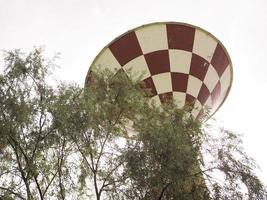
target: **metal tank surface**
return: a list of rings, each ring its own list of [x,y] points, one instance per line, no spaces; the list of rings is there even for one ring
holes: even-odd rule
[[[189,24],[174,22],[159,22],[141,26],[131,30],[123,34],[115,39],[100,51],[90,66],[86,79],[86,84],[89,83],[89,76],[94,67],[107,67],[113,70],[119,70],[126,73],[131,68],[133,73],[140,72],[144,73],[143,80],[145,86],[151,89],[151,100],[153,100],[158,104],[164,103],[168,99],[172,98],[176,103],[178,107],[182,108],[187,103],[194,103],[194,109],[190,112],[194,118],[200,118],[205,108],[209,109],[209,118],[218,110],[225,100],[231,88],[233,73],[231,60],[225,48],[217,38],[208,32],[198,27]]]

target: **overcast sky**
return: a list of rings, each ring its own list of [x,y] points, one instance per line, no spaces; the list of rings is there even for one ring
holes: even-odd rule
[[[17,48],[27,51],[32,50],[34,46],[44,46],[47,54],[51,56],[58,52],[62,53],[57,63],[62,67],[55,72],[60,80],[74,81],[83,84],[89,66],[94,58],[103,47],[113,39],[128,30],[147,23],[162,21],[171,21],[184,22],[202,27],[217,37],[227,49],[233,62],[234,74],[233,85],[229,95],[224,104],[214,116],[222,124],[227,128],[243,134],[245,149],[255,159],[263,171],[258,173],[267,185],[267,130],[267,119],[266,115],[267,111],[267,66],[266,60],[267,56],[267,0],[183,0],[134,0],[25,0],[0,0],[0,50],[11,50]]]

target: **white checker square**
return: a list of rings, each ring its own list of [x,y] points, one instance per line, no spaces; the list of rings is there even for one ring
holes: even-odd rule
[[[218,108],[219,105],[217,105],[219,104],[215,105],[210,109],[210,113],[212,114],[215,113]]]
[[[172,84],[171,77],[171,73],[167,72],[168,73],[163,73],[156,75],[152,76],[153,81],[156,89],[157,93],[160,94],[168,92],[171,92],[172,90]]]
[[[120,69],[121,69],[121,66],[117,60],[113,55],[109,48],[107,48],[103,50],[97,59],[95,65],[96,67],[100,66],[102,68],[107,68],[115,72]]]
[[[214,52],[217,45],[217,41],[207,33],[201,30],[197,29],[196,28],[195,36],[194,40],[193,53],[197,54],[205,59],[210,62],[212,58]]]
[[[197,100],[196,100],[194,105],[194,109],[192,111],[192,115],[195,119],[197,117],[202,108],[202,107],[201,103]]]
[[[216,107],[220,105],[223,101],[229,91],[228,92],[229,88],[226,88],[226,90],[222,90],[221,92],[220,99],[219,97],[217,103]]]
[[[223,73],[220,79],[221,85],[221,91],[223,91],[228,90],[226,89],[230,86],[231,82],[231,68],[232,67],[228,66],[227,67]]]
[[[170,62],[171,72],[178,72],[182,73],[189,74],[191,61],[192,55],[192,53],[187,51],[179,50],[169,50],[169,58]]]
[[[220,79],[217,72],[211,64],[210,64],[207,71],[206,75],[203,82],[204,82],[205,86],[206,85],[210,92],[212,92],[216,85]]]
[[[175,92],[177,91],[173,92],[173,99],[178,108],[181,108],[185,105],[186,93],[182,92]]]
[[[142,75],[142,79],[145,79],[151,76],[150,72],[148,68],[147,64],[143,55],[140,56],[132,60],[125,65],[124,64],[123,68],[126,72],[130,72],[137,75],[138,76]]]
[[[187,89],[187,93],[195,97],[196,99],[198,96],[199,92],[202,85],[202,81],[195,77],[191,75],[189,75]]]
[[[222,90],[220,96],[219,97],[213,106],[212,112],[215,112],[219,107],[223,101],[225,97],[227,92],[229,91],[227,89],[223,91]]]
[[[142,50],[144,54],[160,50],[164,50],[168,49],[167,35],[166,26],[165,24],[157,24],[159,25],[148,26],[138,29],[135,32]]]
[[[156,106],[160,106],[161,104],[161,103],[160,99],[158,95],[155,96],[149,99],[149,104],[152,105],[152,103]]]
[[[211,110],[213,106],[212,105],[212,100],[210,95],[204,105],[204,109],[208,109],[209,112],[213,111]]]
[[[133,136],[137,135],[137,132],[134,130],[133,125],[133,121],[130,120],[126,122],[126,126],[125,126],[128,136],[132,137]]]

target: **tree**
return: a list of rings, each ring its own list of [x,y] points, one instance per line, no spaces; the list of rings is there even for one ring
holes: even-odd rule
[[[135,119],[142,109],[148,105],[143,92],[138,85],[139,79],[130,79],[122,73],[115,74],[105,69],[104,71],[95,71],[93,75],[93,80],[89,86],[82,90],[80,94],[71,98],[63,98],[64,101],[60,101],[56,107],[58,111],[55,115],[57,119],[61,119],[58,123],[61,132],[68,135],[70,141],[74,143],[75,150],[79,158],[80,175],[79,173],[80,197],[92,197],[93,194],[99,200],[104,192],[105,198],[112,198],[118,187],[123,184],[126,178],[123,173],[123,163],[124,165],[123,152],[125,147],[122,145],[127,137],[127,126],[131,120]],[[64,118],[62,116],[62,110],[66,110]]]
[[[238,135],[230,131],[223,129],[214,131],[210,130],[198,121],[188,117],[188,111],[192,108],[178,109],[170,101],[168,105],[164,105],[160,108],[153,108],[149,112],[145,112],[134,122],[134,127],[138,134],[134,140],[129,140],[128,144],[128,148],[125,155],[125,170],[129,181],[126,188],[123,192],[127,199],[156,199],[160,200],[179,199],[241,199],[267,199],[265,188],[253,171],[256,167],[255,162],[251,158],[247,156],[242,147],[242,141]]]
[[[126,172],[129,176],[129,187],[125,192],[128,199],[209,199],[209,194],[208,189],[205,184],[203,174],[199,167],[201,160],[200,150],[202,142],[202,132],[200,128],[200,123],[188,116],[188,110],[177,109],[175,104],[164,105],[161,109],[154,107],[148,112],[144,112],[140,118],[134,122],[134,127],[138,134],[135,140],[129,141],[125,159],[127,164],[125,168]]]
[[[43,58],[40,49],[36,49],[28,55],[23,54],[18,50],[6,53],[5,62],[5,68],[3,73],[0,77],[0,137],[0,198],[5,199],[47,199],[51,196],[60,196],[61,199],[65,199],[65,190],[62,186],[62,178],[67,179],[68,175],[63,165],[71,149],[70,142],[67,143],[64,135],[58,134],[58,130],[53,122],[52,109],[57,95],[54,89],[48,85],[47,78],[52,66],[51,62]]]
[[[77,85],[62,83],[53,87],[49,83],[48,79],[53,63],[43,58],[41,49],[36,49],[28,55],[24,55],[20,51],[6,52],[4,71],[0,78],[0,199],[102,199],[162,199],[262,199],[267,198],[265,188],[253,172],[255,165],[254,161],[246,155],[241,147],[241,140],[236,134],[223,129],[217,132],[223,136],[214,138],[209,130],[200,122],[190,117],[191,105],[179,110],[172,101],[160,106],[156,106],[147,98],[149,91],[143,89],[140,75],[131,75],[127,76],[123,73],[115,73],[106,69],[102,70],[94,70],[91,74],[90,83],[83,88]],[[129,129],[133,129],[137,134],[129,135]],[[221,178],[217,179],[218,173]]]
[[[121,74],[114,76],[108,71],[100,72],[94,76],[94,83],[88,88],[82,88],[76,85],[61,84],[55,87],[49,85],[47,79],[53,65],[50,61],[43,59],[41,49],[36,49],[27,56],[18,51],[6,52],[4,72],[1,76],[1,94],[0,98],[1,104],[0,123],[1,121],[0,144],[1,152],[0,197],[6,199],[18,198],[23,199],[66,199],[86,198],[94,196],[99,200],[103,193],[115,189],[115,185],[122,184],[124,178],[120,172],[123,162],[121,158],[121,150],[123,149],[116,139],[126,135],[126,124],[133,118],[140,108],[146,104],[143,93],[138,86],[133,84],[127,77]]]

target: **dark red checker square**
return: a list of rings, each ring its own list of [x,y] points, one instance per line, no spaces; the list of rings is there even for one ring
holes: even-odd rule
[[[195,28],[189,27],[184,25],[174,24],[168,24],[166,25],[167,29],[168,45],[169,49],[178,49],[192,52],[194,40],[195,32]]]
[[[196,99],[195,97],[189,94],[186,94],[186,103],[190,104],[194,104]]]
[[[176,72],[172,72],[171,74],[171,78],[172,82],[173,91],[186,92],[187,88],[188,80],[188,74],[180,73]]]
[[[94,71],[90,70],[89,71],[86,78],[86,82],[87,84],[91,82],[93,82],[93,72]]]
[[[135,58],[143,54],[135,32],[131,32],[126,34],[114,42],[109,46],[109,48],[116,59],[117,59],[121,66],[123,66],[130,61]]]
[[[169,51],[168,53],[168,50],[159,50],[161,51],[157,51],[149,53],[144,55],[146,61],[151,74],[152,75],[158,74],[166,72],[170,72]]]
[[[126,76],[127,77],[128,77],[125,72],[123,68],[122,68],[118,70],[115,75],[120,74],[122,74]]]
[[[211,93],[212,104],[214,105],[217,101],[220,96],[221,90],[221,84],[219,80],[215,87]]]
[[[204,84],[202,84],[202,85],[199,92],[198,97],[198,99],[203,106],[210,95],[210,93],[206,85]]]
[[[192,56],[190,68],[190,74],[195,77],[201,80],[202,81],[203,81],[207,72],[209,66],[209,62],[207,61],[203,58],[199,56],[198,55],[193,53]]]
[[[203,109],[201,109],[198,114],[196,118],[196,119],[200,120],[204,117],[204,113]]]
[[[211,63],[214,67],[220,77],[221,77],[221,76],[229,64],[229,61],[225,51],[224,51],[223,47],[219,44],[217,44],[215,51],[212,58]]]
[[[151,92],[150,97],[156,96],[154,95],[157,95],[157,92],[152,78],[150,77],[146,78],[148,79],[143,80],[144,83],[143,88],[150,89],[150,94]]]
[[[161,103],[166,103],[170,102],[173,98],[173,93],[172,92],[168,92],[168,93],[159,94],[159,96]]]
[[[124,69],[122,68],[118,70],[115,74],[116,75],[114,76],[119,75],[122,77],[124,77],[130,81],[130,79],[128,75],[126,74]]]

